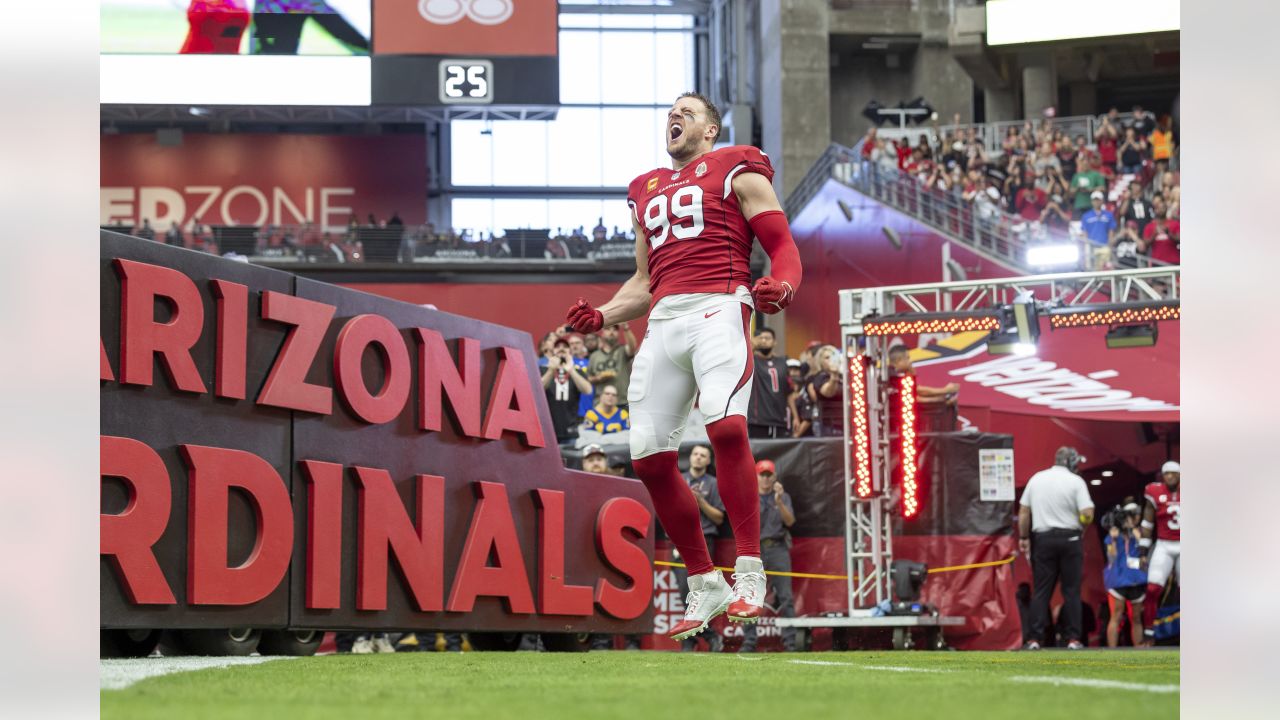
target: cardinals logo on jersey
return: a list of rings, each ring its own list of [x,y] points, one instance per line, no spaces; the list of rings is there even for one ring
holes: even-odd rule
[[[700,163],[695,169],[695,175],[698,177],[702,177],[707,171],[707,165],[705,161]]]

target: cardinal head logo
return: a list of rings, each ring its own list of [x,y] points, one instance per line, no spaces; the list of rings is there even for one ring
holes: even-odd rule
[[[695,169],[695,176],[699,177],[703,176],[707,171],[707,166],[705,161],[700,163]]]
[[[509,19],[514,11],[514,0],[419,0],[418,9],[421,16],[429,22],[442,25],[452,24],[466,17],[479,24],[488,25],[498,25]]]

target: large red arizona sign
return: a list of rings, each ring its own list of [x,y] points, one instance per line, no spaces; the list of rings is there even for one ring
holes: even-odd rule
[[[424,223],[428,180],[425,136],[408,134],[357,136],[292,134],[184,134],[178,146],[161,145],[152,133],[101,136],[100,225],[139,224],[147,218],[160,234],[174,222],[184,225],[195,219],[206,225],[298,225],[309,223],[333,231],[345,228],[353,218],[365,224],[370,214],[383,221],[397,213],[406,224]]]
[[[527,334],[239,263],[104,232],[102,243],[101,623],[105,627],[228,627],[394,628],[633,632],[648,628],[652,590],[653,518],[646,492],[636,481],[566,471],[556,449]]]

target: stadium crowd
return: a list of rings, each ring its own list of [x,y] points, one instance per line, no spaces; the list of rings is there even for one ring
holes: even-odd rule
[[[1091,243],[1093,268],[1136,267],[1143,258],[1171,264],[1180,263],[1180,176],[1178,170],[1178,140],[1169,114],[1158,118],[1138,105],[1123,118],[1115,107],[1097,120],[1092,144],[1083,133],[1072,136],[1051,117],[1008,128],[997,153],[989,153],[977,126],[921,134],[916,138],[883,138],[875,127],[869,129],[859,148],[863,167],[878,176],[912,180],[928,192],[920,198],[921,204],[948,200],[970,208],[973,216],[1008,225],[1016,234],[1035,242],[1065,235]]]

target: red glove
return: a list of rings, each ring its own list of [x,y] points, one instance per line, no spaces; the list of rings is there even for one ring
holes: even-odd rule
[[[604,322],[602,312],[592,307],[588,301],[580,297],[570,308],[566,318],[568,323],[575,331],[585,334],[597,332],[602,329]]]
[[[757,309],[761,312],[767,314],[774,314],[786,308],[794,297],[794,291],[789,282],[776,280],[772,277],[766,276],[756,282],[751,291]]]

